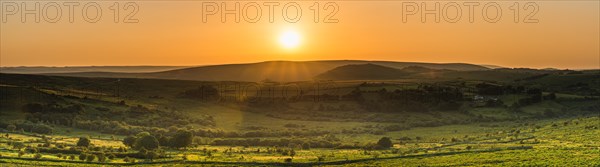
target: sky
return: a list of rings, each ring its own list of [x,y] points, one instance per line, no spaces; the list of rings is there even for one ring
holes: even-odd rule
[[[314,60],[378,60],[445,63],[456,62],[513,67],[587,69],[600,69],[600,1],[534,1],[530,3],[519,1],[474,2],[430,1],[304,1],[170,1],[154,0],[148,1],[78,1],[67,3],[51,1],[0,1],[2,18],[0,25],[0,66],[41,66],[170,65],[174,66],[243,63],[277,60],[305,61]],[[36,11],[40,19],[39,23],[35,23],[36,15]],[[39,10],[35,10],[35,2],[39,3]],[[240,7],[235,10],[236,2]]]

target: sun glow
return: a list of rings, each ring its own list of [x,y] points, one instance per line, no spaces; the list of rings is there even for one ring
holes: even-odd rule
[[[300,35],[298,32],[291,30],[290,30],[283,32],[279,37],[279,43],[285,48],[290,49],[298,47],[300,45],[301,39]]]

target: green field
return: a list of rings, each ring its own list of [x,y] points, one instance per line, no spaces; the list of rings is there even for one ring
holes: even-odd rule
[[[294,83],[293,87],[300,91],[288,91],[291,84],[240,82],[207,82],[174,80],[54,77],[33,75],[2,74],[0,86],[1,99],[0,108],[0,166],[95,166],[118,165],[147,166],[185,166],[196,165],[219,166],[481,166],[600,166],[599,125],[600,121],[598,97],[550,84],[549,88],[525,85],[521,82],[451,81],[369,81],[365,80],[321,83],[308,82]],[[192,134],[182,147],[178,145],[178,134]],[[144,144],[141,140],[147,137],[158,141],[156,148]],[[136,142],[131,146],[122,141],[132,136]],[[89,139],[91,143],[82,145],[81,138]],[[380,142],[384,138],[390,139],[391,145]],[[494,94],[500,88],[502,93]],[[560,79],[561,83],[570,81]]]

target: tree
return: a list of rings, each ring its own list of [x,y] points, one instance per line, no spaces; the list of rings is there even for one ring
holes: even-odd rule
[[[133,136],[129,136],[123,139],[123,144],[130,147],[133,147],[137,139],[137,138]]]
[[[388,137],[382,137],[377,143],[377,145],[383,148],[389,148],[393,146],[391,139]]]
[[[139,149],[137,150],[144,148],[149,150],[153,150],[158,148],[159,147],[159,143],[157,139],[154,136],[150,135],[146,135],[142,136],[136,140],[134,145],[135,149]]]
[[[153,161],[153,159],[158,158],[159,154],[154,151],[148,151],[146,154],[146,158],[149,159],[151,160],[149,161]]]
[[[25,147],[25,144],[21,142],[13,142],[12,145],[13,148],[16,149],[21,149]]]
[[[7,126],[7,130],[12,131],[10,132],[14,132],[16,130],[16,126],[12,124],[11,124]]]
[[[85,137],[80,137],[77,143],[77,146],[82,147],[89,147],[91,142],[89,138]]]
[[[177,132],[170,141],[172,147],[178,148],[182,148],[187,147],[191,145],[193,140],[193,133],[190,132],[185,130],[178,130]]]
[[[99,153],[97,156],[98,162],[102,162],[106,161],[106,157],[104,153]]]
[[[295,150],[292,149],[289,151],[289,155],[293,158],[296,154]]]
[[[20,152],[19,150],[18,157],[22,157],[25,153],[22,149]]]
[[[305,141],[302,145],[302,149],[305,150],[309,150],[310,148],[310,143],[306,142]]]
[[[87,158],[87,154],[83,153],[81,153],[78,158],[79,158],[79,160],[83,161]]]
[[[86,159],[88,162],[92,162],[96,157],[94,154],[90,154],[88,155],[87,155]]]
[[[116,158],[116,155],[111,153],[111,154],[108,155],[108,159],[112,160]]]
[[[161,137],[157,137],[160,146],[166,146],[170,147],[172,146],[170,142],[171,142],[171,138],[166,136],[159,136]]]

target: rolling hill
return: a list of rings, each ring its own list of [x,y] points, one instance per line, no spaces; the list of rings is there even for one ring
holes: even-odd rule
[[[138,73],[155,72],[187,68],[187,66],[77,66],[55,67],[46,67],[42,66],[36,67],[26,67],[0,67],[0,73],[8,73],[29,74],[52,73],[68,73],[91,72],[106,72],[129,73]]]
[[[372,64],[368,64],[356,64],[340,66],[328,71],[318,75],[314,78],[320,79],[335,80],[359,80],[368,79],[372,80],[389,79],[397,79],[409,74],[399,69]]]
[[[316,79],[337,80],[388,80],[408,78],[422,78],[422,76],[415,76],[415,74],[428,73],[437,73],[449,71],[453,70],[439,69],[432,69],[419,66],[411,66],[400,69],[383,66],[369,63],[367,64],[354,64],[341,66],[320,74],[315,77]]]
[[[344,65],[357,64],[367,64],[367,63],[399,69],[411,66],[418,66],[433,69],[445,69],[457,71],[473,71],[488,70],[489,68],[477,65],[460,63],[444,63],[446,64],[432,63],[398,62],[386,61],[340,60],[328,60],[324,61],[271,61],[255,63],[239,64],[213,65],[178,69],[159,72],[130,73],[116,72],[88,72],[66,73],[46,73],[45,75],[87,77],[131,78],[149,78],[164,79],[187,80],[218,81],[261,81],[265,80],[289,82],[294,81],[302,81],[311,80],[316,76],[322,73]]]

